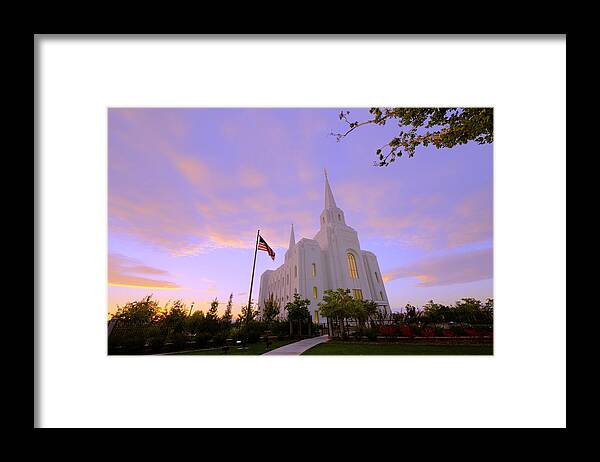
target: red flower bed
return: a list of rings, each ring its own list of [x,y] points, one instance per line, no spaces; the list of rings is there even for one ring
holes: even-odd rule
[[[387,336],[393,336],[397,334],[397,330],[396,327],[392,326],[381,326],[379,330],[380,335]]]
[[[434,337],[435,335],[435,331],[434,329],[430,327],[427,327],[422,330],[421,335],[423,337]]]
[[[406,326],[401,326],[399,329],[399,333],[401,336],[408,337],[412,337],[413,335],[413,333],[410,327]]]
[[[444,337],[455,337],[456,335],[451,331],[447,329],[444,329],[443,334]]]
[[[467,336],[478,336],[482,335],[482,333],[476,329],[472,328],[465,328],[464,331]]]

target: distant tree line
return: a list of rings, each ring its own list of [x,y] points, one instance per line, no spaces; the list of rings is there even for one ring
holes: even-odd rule
[[[201,310],[193,310],[193,306],[189,307],[180,300],[161,306],[151,295],[118,308],[109,320],[113,324],[108,337],[109,354],[132,354],[155,353],[167,351],[177,351],[188,348],[196,348],[200,349],[223,346],[229,340],[246,344],[257,343],[265,334],[281,339],[298,335],[306,335],[310,332],[317,333],[317,326],[313,326],[308,309],[309,301],[298,297],[284,307],[285,314],[281,313],[278,305],[271,300],[266,303],[261,316],[252,306],[243,306],[237,318],[233,319],[233,294],[231,294],[223,314],[219,315],[219,301],[215,297],[206,313]]]
[[[432,299],[428,302],[420,309],[410,304],[405,305],[404,313],[393,313],[394,318],[401,322],[409,324],[429,324],[452,323],[479,324],[493,324],[493,299],[489,298],[483,302],[474,298],[463,298],[452,305],[446,305],[435,303]]]
[[[314,324],[309,309],[310,301],[297,294],[283,308],[271,297],[265,301],[260,312],[251,306],[244,306],[234,320],[233,313],[233,293],[229,298],[223,314],[218,314],[219,301],[215,297],[206,313],[201,310],[193,311],[193,305],[189,307],[180,300],[162,306],[150,296],[129,303],[117,309],[111,318],[112,327],[108,337],[109,354],[140,354],[182,350],[188,348],[214,348],[224,346],[228,340],[248,344],[255,343],[266,337],[288,338],[319,334],[320,326]],[[326,290],[318,306],[320,316],[326,318],[330,335],[344,337],[354,336],[374,340],[379,336],[402,332],[405,327],[417,335],[424,329],[447,329],[450,325],[459,336],[465,327],[480,326],[491,331],[493,323],[493,299],[482,301],[472,298],[464,298],[449,306],[429,301],[421,309],[407,303],[402,313],[381,310],[374,301],[352,298],[349,289]]]
[[[493,321],[493,299],[488,298],[485,302],[472,298],[464,298],[458,301],[453,305],[444,305],[430,301],[421,308],[408,304],[401,313],[382,310],[372,300],[362,300],[351,297],[349,289],[325,290],[323,300],[319,305],[319,311],[322,316],[326,316],[331,335],[345,337],[352,335],[356,337],[366,337],[374,341],[381,334],[384,327],[393,327],[398,330],[403,326],[411,327],[413,332],[420,333],[423,328],[427,327],[440,329],[452,327],[457,334],[461,334],[465,327],[479,326],[491,332]]]

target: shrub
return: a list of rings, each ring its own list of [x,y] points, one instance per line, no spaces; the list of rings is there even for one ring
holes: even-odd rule
[[[226,340],[226,335],[222,333],[217,333],[213,338],[213,345],[216,346],[222,346],[225,344]]]
[[[481,334],[476,330],[478,329],[470,328],[465,328],[464,331],[465,334],[469,336],[478,336]]]
[[[208,333],[204,332],[199,332],[201,333],[197,333],[194,339],[195,342],[197,346],[201,347],[205,347],[208,343],[208,341],[210,337]]]
[[[184,348],[186,348],[185,347],[187,343],[187,338],[185,334],[181,333],[174,333],[171,340],[172,342],[172,347],[174,351],[180,350]]]
[[[369,328],[371,329],[365,329],[364,333],[370,342],[371,341],[376,341],[378,336],[378,331],[375,329]]]
[[[454,337],[456,336],[454,332],[452,330],[444,329],[443,332],[443,336],[446,337]]]
[[[138,351],[143,349],[146,343],[146,337],[143,332],[139,331],[137,332],[133,332],[127,335],[122,338],[121,344],[126,350],[131,351]]]
[[[232,338],[239,340],[244,341],[249,344],[256,343],[259,341],[262,334],[264,330],[263,323],[256,321],[251,321],[250,324],[246,324],[246,322],[244,322],[236,328],[231,330]]]
[[[160,336],[155,336],[148,339],[148,343],[150,348],[153,353],[156,353],[161,350],[164,345],[165,341],[164,337]]]
[[[441,337],[444,336],[444,329],[440,327],[436,327],[434,328],[435,336]]]
[[[260,333],[255,331],[251,331],[248,333],[247,340],[247,341],[249,344],[256,343],[260,340]]]
[[[270,329],[273,335],[284,338],[288,336],[289,334],[289,323],[286,321],[277,320],[270,323]]]
[[[452,333],[456,335],[457,336],[461,336],[465,335],[465,329],[461,326],[452,326],[450,329]]]
[[[417,326],[414,326],[411,328],[413,336],[421,336],[422,334],[423,329],[422,328]]]

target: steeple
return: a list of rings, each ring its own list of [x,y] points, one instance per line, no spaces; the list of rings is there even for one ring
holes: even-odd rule
[[[294,228],[292,223],[291,230],[289,245],[289,249],[292,249],[295,245],[295,241]]]
[[[325,177],[325,209],[337,208],[334,197],[329,184],[326,169],[324,169]]]
[[[320,217],[320,223],[321,229],[326,226],[346,226],[344,212],[337,206],[328,180],[327,171],[324,169],[325,179],[325,205]]]

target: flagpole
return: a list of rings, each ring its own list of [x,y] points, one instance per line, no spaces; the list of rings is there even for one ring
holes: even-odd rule
[[[259,240],[259,236],[260,230],[257,230],[257,235],[255,247],[254,259],[252,272],[250,289],[249,294],[249,299],[247,309],[247,321],[248,323],[250,319],[251,307],[251,299],[253,284],[253,280],[254,276],[256,259],[257,253],[257,247]]]

